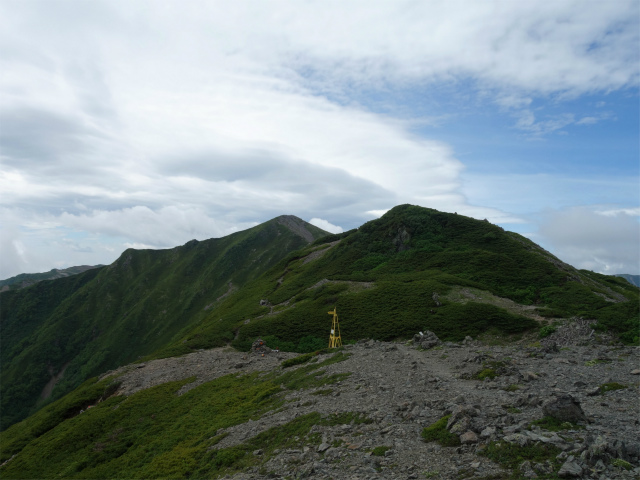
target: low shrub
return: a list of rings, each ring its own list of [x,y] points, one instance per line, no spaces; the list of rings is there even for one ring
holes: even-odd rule
[[[490,459],[506,468],[515,469],[525,461],[529,461],[537,463],[543,463],[547,461],[551,461],[555,471],[559,466],[556,456],[562,451],[553,445],[545,444],[537,444],[526,446],[522,446],[505,442],[491,442],[483,449],[478,453]]]
[[[421,435],[426,442],[436,441],[443,446],[460,446],[460,440],[458,436],[449,432],[446,428],[450,415],[448,415],[443,417],[436,422],[429,426],[424,428]]]
[[[392,449],[392,447],[386,446],[378,446],[373,449],[371,453],[375,456],[384,456],[386,452]]]
[[[533,426],[537,426],[546,430],[551,431],[573,430],[578,429],[583,429],[586,427],[568,422],[562,422],[550,416],[546,416],[541,419],[533,421],[528,425]]]
[[[600,391],[600,393],[605,393],[611,391],[619,390],[628,388],[626,385],[615,382],[610,382],[612,383],[607,383],[603,384],[599,387]]]
[[[550,325],[542,327],[539,331],[538,336],[541,339],[549,336],[554,333],[557,329],[553,326]]]
[[[497,374],[495,370],[491,368],[486,368],[480,371],[475,374],[474,374],[472,378],[478,380],[482,381],[486,378],[492,378],[490,379],[496,378]]]

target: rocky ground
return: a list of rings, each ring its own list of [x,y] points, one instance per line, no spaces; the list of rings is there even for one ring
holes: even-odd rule
[[[640,478],[640,404],[639,399],[640,348],[608,346],[589,339],[588,328],[578,342],[562,330],[539,344],[530,340],[506,346],[491,346],[469,339],[461,343],[443,343],[427,335],[405,343],[365,341],[343,347],[350,356],[347,360],[327,366],[325,375],[350,372],[350,376],[336,384],[308,390],[286,390],[286,408],[230,429],[216,448],[223,448],[238,444],[271,427],[281,425],[312,411],[325,415],[340,412],[359,412],[371,419],[372,423],[335,426],[314,426],[312,432],[321,435],[321,445],[301,439],[301,448],[276,452],[260,468],[234,475],[234,479],[289,478],[332,478],[337,479],[508,478],[511,473],[479,453],[493,442],[521,447],[552,444],[561,452],[546,462],[518,462],[514,473],[526,478],[546,477],[552,473],[564,478],[619,479]],[[272,371],[281,369],[281,361],[297,355],[289,353],[245,354],[229,349],[213,349],[184,356],[127,366],[106,375],[123,374],[119,394],[127,395],[160,383],[196,376],[197,381],[184,387],[181,393],[203,382],[233,372]],[[421,431],[448,414],[447,430],[461,438],[460,446],[444,447],[436,442],[424,442]],[[572,422],[556,432],[529,424],[551,412]],[[620,389],[607,391],[606,385]],[[320,361],[332,354],[320,355]]]

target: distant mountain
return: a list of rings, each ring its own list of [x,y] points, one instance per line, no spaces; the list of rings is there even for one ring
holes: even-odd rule
[[[127,250],[111,265],[53,281],[39,282],[27,288],[0,293],[0,334],[2,341],[0,360],[2,379],[0,386],[0,420],[3,429],[30,414],[45,403],[68,392],[90,377],[134,360],[165,346],[181,330],[203,320],[216,305],[276,264],[289,253],[305,246],[328,233],[293,216],[281,216],[256,227],[221,238],[202,241],[193,240],[180,247],[164,250]],[[216,345],[223,345],[234,339],[232,335],[219,337]]]
[[[4,291],[24,288],[44,280],[50,280],[62,278],[81,273],[91,269],[102,267],[103,265],[90,266],[85,265],[81,266],[70,267],[65,269],[53,269],[48,272],[29,274],[21,274],[4,280],[0,280],[0,291]]]
[[[617,274],[616,277],[624,278],[625,279],[633,285],[640,287],[640,275],[622,274]]]

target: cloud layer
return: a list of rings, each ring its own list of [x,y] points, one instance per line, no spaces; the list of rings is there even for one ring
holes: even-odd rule
[[[450,143],[415,131],[422,118],[408,120],[369,109],[361,92],[393,92],[451,85],[460,101],[487,101],[504,110],[513,127],[540,137],[570,124],[594,125],[601,117],[560,114],[552,118],[540,117],[531,99],[552,98],[557,102],[595,92],[613,91],[638,85],[638,45],[637,2],[377,2],[134,2],[114,1],[6,2],[0,5],[0,162],[0,188],[4,223],[0,277],[78,263],[109,263],[126,244],[166,248],[186,241],[228,234],[283,214],[294,214],[332,232],[352,228],[398,203],[412,203],[513,225],[529,220],[507,203],[470,201],[462,177],[465,168]],[[552,206],[538,198],[533,210]],[[617,208],[634,208],[624,201]]]

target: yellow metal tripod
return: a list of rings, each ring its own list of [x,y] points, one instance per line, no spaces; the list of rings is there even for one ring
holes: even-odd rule
[[[342,346],[342,342],[341,338],[339,325],[337,312],[335,306],[333,311],[328,312],[329,315],[333,315],[332,325],[329,340],[329,348],[334,348]]]

